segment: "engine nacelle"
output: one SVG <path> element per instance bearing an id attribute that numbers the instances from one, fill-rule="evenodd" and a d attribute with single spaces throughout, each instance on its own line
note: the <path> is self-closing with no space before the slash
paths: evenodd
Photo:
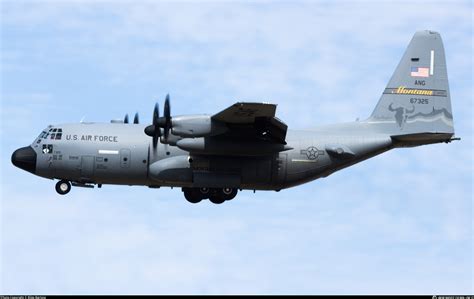
<path id="1" fill-rule="evenodd" d="M 219 155 L 251 156 L 258 156 L 275 154 L 276 153 L 293 149 L 292 147 L 286 145 L 259 141 L 251 142 L 253 141 L 236 143 L 231 139 L 226 140 L 220 139 L 216 140 L 212 138 L 184 138 L 176 142 L 176 145 L 181 149 L 196 154 Z"/>
<path id="2" fill-rule="evenodd" d="M 172 134 L 182 137 L 199 137 L 210 136 L 220 134 L 226 131 L 227 127 L 223 124 L 219 122 L 212 120 L 210 115 L 187 115 L 183 116 L 174 116 L 172 119 L 172 128 L 171 130 Z"/>

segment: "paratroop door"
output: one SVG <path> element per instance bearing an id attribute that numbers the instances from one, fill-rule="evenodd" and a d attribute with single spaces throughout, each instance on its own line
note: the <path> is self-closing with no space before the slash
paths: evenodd
<path id="1" fill-rule="evenodd" d="M 81 167 L 81 177 L 86 178 L 92 178 L 94 173 L 94 156 L 82 156 Z"/>

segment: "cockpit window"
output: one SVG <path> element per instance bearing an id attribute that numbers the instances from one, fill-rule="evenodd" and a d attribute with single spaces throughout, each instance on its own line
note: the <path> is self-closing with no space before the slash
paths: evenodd
<path id="1" fill-rule="evenodd" d="M 62 136 L 62 128 L 53 128 L 55 129 L 50 129 L 49 133 L 51 137 L 49 138 L 52 140 L 61 140 Z"/>
<path id="2" fill-rule="evenodd" d="M 47 134 L 47 132 L 43 131 L 42 131 L 38 137 L 39 139 L 44 138 L 46 138 Z"/>
<path id="3" fill-rule="evenodd" d="M 57 140 L 61 140 L 62 138 L 62 128 L 50 128 L 46 130 L 41 132 L 37 139 L 37 143 L 41 143 L 41 140 L 44 139 Z"/>
<path id="4" fill-rule="evenodd" d="M 37 142 L 38 144 L 41 143 L 42 140 L 47 138 L 48 134 L 46 131 L 42 131 L 39 135 L 37 139 Z"/>

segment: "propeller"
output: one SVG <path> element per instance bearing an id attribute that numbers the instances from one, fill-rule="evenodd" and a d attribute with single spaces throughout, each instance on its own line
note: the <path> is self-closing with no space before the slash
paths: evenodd
<path id="1" fill-rule="evenodd" d="M 159 123 L 160 119 L 159 114 L 158 103 L 156 103 L 153 112 L 153 120 L 152 125 L 147 126 L 144 131 L 147 136 L 153 137 L 153 147 L 156 148 L 158 142 L 158 138 L 161 137 L 161 132 Z"/>
<path id="2" fill-rule="evenodd" d="M 124 121 L 122 121 L 126 124 L 130 123 L 129 122 L 129 117 L 127 113 L 124 118 Z"/>
<path id="3" fill-rule="evenodd" d="M 139 124 L 139 117 L 138 112 L 136 113 L 135 114 L 133 122 L 135 124 Z"/>
<path id="4" fill-rule="evenodd" d="M 167 144 L 167 139 L 172 125 L 170 109 L 170 98 L 168 93 L 165 99 L 164 110 L 164 116 L 160 118 L 159 114 L 158 103 L 156 103 L 154 108 L 153 115 L 153 121 L 152 125 L 147 126 L 144 131 L 147 136 L 153 137 L 153 147 L 156 148 L 159 136 L 161 138 L 161 128 L 163 128 L 163 143 Z M 138 122 L 138 115 L 135 116 Z"/>

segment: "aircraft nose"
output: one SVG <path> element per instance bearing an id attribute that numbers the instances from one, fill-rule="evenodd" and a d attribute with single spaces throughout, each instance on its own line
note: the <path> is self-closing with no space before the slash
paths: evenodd
<path id="1" fill-rule="evenodd" d="M 11 160 L 14 165 L 22 169 L 32 173 L 35 173 L 36 169 L 36 163 L 37 157 L 36 153 L 31 146 L 26 146 L 28 147 L 23 147 L 16 150 L 12 155 Z"/>

